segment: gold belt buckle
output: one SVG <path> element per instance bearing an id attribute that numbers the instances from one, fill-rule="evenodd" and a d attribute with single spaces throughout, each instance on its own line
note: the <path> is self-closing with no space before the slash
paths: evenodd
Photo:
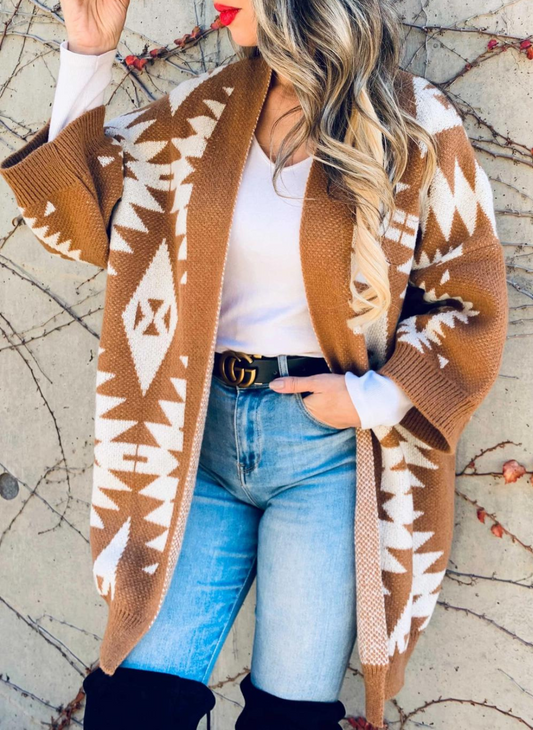
<path id="1" fill-rule="evenodd" d="M 243 387 L 247 387 L 254 383 L 257 373 L 257 368 L 247 368 L 237 365 L 237 363 L 246 363 L 250 364 L 255 359 L 259 359 L 263 355 L 250 355 L 243 352 L 231 350 L 225 350 L 220 356 L 218 363 L 218 374 L 225 383 L 236 386 Z"/>

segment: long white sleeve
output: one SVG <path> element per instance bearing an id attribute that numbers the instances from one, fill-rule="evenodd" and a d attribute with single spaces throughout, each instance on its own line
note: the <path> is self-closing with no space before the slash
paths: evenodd
<path id="1" fill-rule="evenodd" d="M 66 125 L 83 113 L 104 103 L 104 97 L 105 91 L 112 78 L 112 67 L 118 49 L 112 49 L 102 54 L 96 55 L 91 55 L 76 53 L 68 49 L 68 39 L 60 43 L 60 62 L 57 82 L 52 109 L 48 140 L 52 141 Z"/>
<path id="2" fill-rule="evenodd" d="M 391 426 L 398 424 L 414 404 L 405 393 L 393 380 L 370 369 L 360 377 L 349 371 L 345 373 L 345 382 L 352 401 L 360 417 L 362 428 L 369 428 L 382 425 Z"/>

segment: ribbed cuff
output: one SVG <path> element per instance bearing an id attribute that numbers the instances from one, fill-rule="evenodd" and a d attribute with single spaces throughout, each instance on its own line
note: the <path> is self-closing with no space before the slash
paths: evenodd
<path id="1" fill-rule="evenodd" d="M 394 380 L 405 392 L 414 404 L 415 408 L 410 410 L 402 421 L 402 425 L 411 430 L 422 440 L 434 448 L 447 453 L 453 452 L 463 429 L 478 404 L 468 393 L 429 364 L 428 359 L 413 348 L 400 342 L 396 346 L 393 355 L 377 372 Z"/>
<path id="2" fill-rule="evenodd" d="M 105 105 L 101 105 L 77 117 L 61 131 L 54 140 L 48 142 L 50 118 L 23 147 L 2 160 L 0 164 L 0 173 L 15 193 L 18 205 L 23 207 L 47 198 L 56 191 L 70 186 L 87 177 L 87 157 L 105 141 L 104 125 L 106 109 Z"/>

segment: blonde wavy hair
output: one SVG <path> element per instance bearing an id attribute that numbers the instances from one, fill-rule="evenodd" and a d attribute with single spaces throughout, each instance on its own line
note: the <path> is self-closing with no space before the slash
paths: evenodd
<path id="1" fill-rule="evenodd" d="M 349 206 L 354 220 L 351 263 L 350 303 L 355 314 L 346 321 L 350 329 L 363 328 L 380 317 L 390 307 L 391 297 L 388 274 L 389 264 L 380 243 L 382 221 L 391 220 L 395 210 L 394 190 L 409 161 L 409 140 L 417 141 L 426 151 L 426 162 L 421 181 L 421 195 L 426 193 L 436 168 L 436 145 L 433 137 L 399 104 L 394 83 L 400 67 L 401 39 L 401 23 L 388 0 L 252 0 L 257 23 L 257 46 L 245 47 L 232 43 L 238 57 L 242 59 L 260 55 L 274 71 L 280 73 L 292 83 L 300 104 L 284 114 L 276 122 L 297 111 L 300 117 L 280 143 L 273 174 L 274 186 L 283 167 L 298 147 L 309 138 L 315 151 L 313 156 L 324 164 L 331 186 Z M 359 294 L 356 285 L 356 278 L 361 273 L 369 286 Z"/>

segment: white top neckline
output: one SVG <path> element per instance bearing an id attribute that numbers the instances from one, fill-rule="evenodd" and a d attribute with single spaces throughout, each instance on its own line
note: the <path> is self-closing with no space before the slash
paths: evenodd
<path id="1" fill-rule="evenodd" d="M 273 167 L 275 163 L 268 156 L 264 151 L 258 141 L 258 140 L 256 135 L 254 131 L 253 139 L 253 143 L 259 151 L 262 158 L 269 166 Z M 308 156 L 300 161 L 290 165 L 286 165 L 284 169 L 293 169 L 306 164 L 310 164 L 312 160 L 312 156 Z"/>

